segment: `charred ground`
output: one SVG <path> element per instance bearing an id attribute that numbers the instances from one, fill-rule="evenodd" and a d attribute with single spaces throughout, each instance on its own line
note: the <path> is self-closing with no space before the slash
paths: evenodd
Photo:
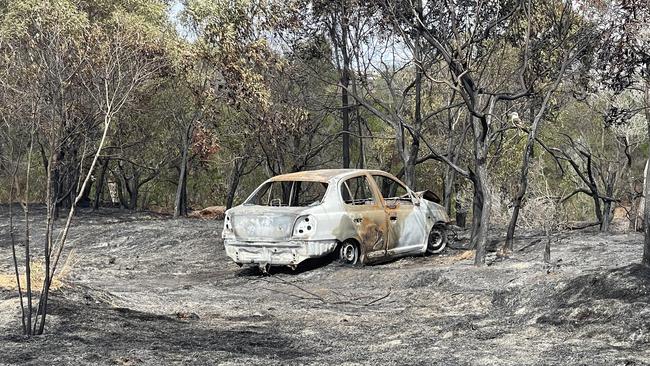
<path id="1" fill-rule="evenodd" d="M 637 265 L 643 245 L 640 234 L 601 234 L 581 231 L 568 234 L 551 248 L 554 265 L 542 264 L 543 243 L 535 235 L 517 240 L 515 257 L 504 262 L 488 257 L 489 266 L 476 268 L 462 250 L 449 249 L 439 256 L 405 258 L 385 264 L 361 268 L 349 268 L 325 261 L 308 263 L 297 271 L 278 270 L 271 276 L 263 276 L 254 269 L 240 269 L 225 256 L 220 238 L 221 222 L 192 219 L 172 220 L 163 216 L 106 211 L 79 213 L 68 248 L 72 250 L 64 271 L 63 285 L 54 292 L 46 335 L 29 340 L 20 337 L 19 310 L 16 290 L 0 289 L 0 363 L 5 364 L 211 364 L 341 364 L 550 365 L 650 365 L 650 270 Z M 12 273 L 6 206 L 0 213 L 0 274 Z M 38 230 L 43 212 L 34 215 L 34 245 L 41 246 L 43 233 Z"/>

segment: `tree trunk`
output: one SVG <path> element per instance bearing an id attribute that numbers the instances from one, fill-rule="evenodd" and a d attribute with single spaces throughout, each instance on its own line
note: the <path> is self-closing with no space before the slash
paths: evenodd
<path id="1" fill-rule="evenodd" d="M 485 263 L 485 246 L 487 241 L 489 225 L 489 221 L 491 212 L 491 203 L 492 199 L 491 195 L 491 191 L 488 186 L 488 176 L 486 160 L 486 155 L 487 151 L 481 153 L 482 156 L 477 159 L 477 172 L 479 184 L 478 185 L 482 199 L 482 203 L 479 229 L 478 227 L 475 246 L 476 250 L 475 261 L 475 265 L 481 265 Z"/>
<path id="2" fill-rule="evenodd" d="M 455 203 L 455 218 L 456 224 L 458 227 L 465 228 L 466 224 L 467 212 L 462 206 L 459 200 L 458 202 L 458 199 Z"/>
<path id="3" fill-rule="evenodd" d="M 129 181 L 130 187 L 129 192 L 129 196 L 128 209 L 131 210 L 135 210 L 137 209 L 137 205 L 139 194 L 139 179 L 138 175 L 134 173 L 134 175 Z"/>
<path id="4" fill-rule="evenodd" d="M 342 128 L 342 148 L 343 168 L 350 168 L 350 108 L 348 90 L 350 83 L 350 59 L 347 48 L 348 44 L 349 21 L 348 19 L 346 1 L 342 1 L 343 4 L 341 12 L 341 51 L 343 63 L 341 73 L 341 77 L 340 81 L 342 86 L 341 88 Z"/>
<path id="5" fill-rule="evenodd" d="M 243 171 L 247 162 L 247 158 L 245 156 L 244 158 L 235 160 L 232 173 L 231 173 L 229 185 L 226 202 L 226 209 L 233 207 L 234 199 L 237 188 Z"/>
<path id="6" fill-rule="evenodd" d="M 451 169 L 452 168 L 447 167 L 445 176 L 443 181 L 444 183 L 443 202 L 445 210 L 448 214 L 451 214 L 452 202 L 452 196 L 454 191 L 455 175 L 455 170 Z M 456 205 L 457 208 L 460 205 Z"/>
<path id="7" fill-rule="evenodd" d="M 416 167 L 420 141 L 419 136 L 422 126 L 422 89 L 423 69 L 421 63 L 421 46 L 419 36 L 414 41 L 414 48 L 415 76 L 414 84 L 415 90 L 414 117 L 414 123 L 415 133 L 412 134 L 412 140 L 408 150 L 408 154 L 404 160 L 405 168 L 405 182 L 411 189 L 416 190 Z M 416 7 L 418 12 L 421 12 L 421 5 L 419 1 Z M 407 142 L 405 136 L 403 136 L 403 143 Z"/>
<path id="8" fill-rule="evenodd" d="M 646 169 L 644 178 L 643 191 L 643 202 L 644 200 L 643 209 L 643 232 L 644 236 L 643 245 L 643 256 L 641 259 L 641 263 L 645 265 L 650 267 L 650 225 L 647 223 L 650 223 L 650 169 Z M 650 119 L 648 119 L 648 127 L 650 130 Z M 648 160 L 648 164 L 650 164 L 650 160 Z"/>
<path id="9" fill-rule="evenodd" d="M 481 223 L 481 219 L 483 206 L 483 198 L 482 193 L 479 188 L 479 183 L 476 176 L 472 173 L 473 174 L 471 178 L 473 184 L 474 190 L 474 194 L 472 204 L 472 230 L 470 238 L 470 249 L 476 249 L 477 245 L 477 240 Z"/>
<path id="10" fill-rule="evenodd" d="M 126 199 L 124 194 L 126 182 L 124 180 L 121 176 L 116 176 L 116 182 L 115 180 L 117 194 L 120 206 L 121 209 L 125 209 L 128 207 L 128 203 Z"/>
<path id="11" fill-rule="evenodd" d="M 609 226 L 611 222 L 612 218 L 611 213 L 612 215 L 611 205 L 612 207 L 611 201 L 607 200 L 606 200 L 603 205 L 603 210 L 602 221 L 600 227 L 600 231 L 603 232 L 608 232 L 609 230 Z"/>
<path id="12" fill-rule="evenodd" d="M 475 170 L 470 177 L 474 183 L 475 197 L 475 209 L 480 209 L 480 216 L 474 212 L 473 223 L 479 227 L 474 227 L 472 232 L 473 236 L 472 245 L 476 250 L 474 264 L 479 266 L 485 263 L 485 247 L 487 240 L 491 212 L 492 192 L 489 186 L 488 169 L 488 151 L 490 146 L 489 131 L 491 121 L 491 117 L 494 111 L 495 99 L 489 99 L 488 113 L 482 117 L 472 117 L 471 119 L 474 138 L 474 164 Z"/>
<path id="13" fill-rule="evenodd" d="M 180 216 L 185 216 L 187 213 L 187 193 L 186 189 L 187 179 L 187 163 L 189 151 L 189 143 L 185 140 L 183 144 L 182 150 L 179 175 L 175 200 L 174 218 L 178 218 Z"/>
<path id="14" fill-rule="evenodd" d="M 544 250 L 544 254 L 543 259 L 545 263 L 550 263 L 551 261 L 551 239 L 552 239 L 551 235 L 550 230 L 546 229 L 546 244 Z"/>
<path id="15" fill-rule="evenodd" d="M 95 186 L 95 195 L 94 199 L 93 208 L 95 210 L 99 209 L 104 186 L 106 173 L 110 159 L 103 159 L 101 164 L 100 173 Z"/>
<path id="16" fill-rule="evenodd" d="M 523 156 L 519 181 L 518 189 L 513 201 L 513 211 L 508 226 L 506 240 L 503 249 L 504 254 L 508 253 L 513 251 L 514 237 L 520 209 L 527 190 L 529 168 L 537 132 L 540 127 L 542 109 L 539 111 L 540 115 L 535 117 L 533 123 L 529 132 Z M 530 117 L 534 117 L 534 109 L 531 104 L 530 111 Z"/>
<path id="17" fill-rule="evenodd" d="M 650 267 L 650 225 L 647 224 L 650 223 L 650 169 L 646 169 L 644 180 L 645 180 L 644 185 L 644 248 L 642 260 L 642 264 Z M 650 80 L 645 80 L 645 95 L 646 119 L 648 127 L 648 136 L 650 139 Z M 646 65 L 650 67 L 650 64 Z"/>

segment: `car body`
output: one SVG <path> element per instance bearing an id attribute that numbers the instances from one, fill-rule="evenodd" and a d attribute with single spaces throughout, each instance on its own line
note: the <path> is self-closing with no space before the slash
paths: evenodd
<path id="1" fill-rule="evenodd" d="M 307 259 L 325 256 L 336 251 L 341 262 L 356 265 L 383 261 L 405 255 L 441 252 L 446 244 L 445 225 L 450 221 L 443 207 L 439 205 L 431 192 L 414 192 L 391 174 L 378 170 L 352 169 L 325 169 L 292 173 L 276 176 L 262 183 L 242 204 L 226 211 L 222 236 L 227 255 L 239 265 L 257 265 L 264 269 L 277 265 L 295 266 Z"/>

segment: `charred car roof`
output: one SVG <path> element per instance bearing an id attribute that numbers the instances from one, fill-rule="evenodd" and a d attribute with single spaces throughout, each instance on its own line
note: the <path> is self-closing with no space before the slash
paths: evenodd
<path id="1" fill-rule="evenodd" d="M 284 174 L 273 177 L 268 181 L 311 181 L 327 183 L 328 182 L 335 179 L 339 179 L 348 176 L 352 176 L 360 173 L 364 173 L 385 175 L 386 173 L 379 170 L 357 169 L 322 169 L 320 170 L 304 171 Z"/>

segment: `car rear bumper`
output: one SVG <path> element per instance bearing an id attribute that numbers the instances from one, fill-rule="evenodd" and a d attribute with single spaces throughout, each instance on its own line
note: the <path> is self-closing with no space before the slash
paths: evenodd
<path id="1" fill-rule="evenodd" d="M 224 244 L 227 255 L 238 264 L 281 265 L 296 265 L 307 259 L 312 258 L 322 257 L 334 251 L 337 244 L 336 240 L 294 240 L 282 242 L 253 242 L 239 241 L 232 239 L 225 239 Z"/>

